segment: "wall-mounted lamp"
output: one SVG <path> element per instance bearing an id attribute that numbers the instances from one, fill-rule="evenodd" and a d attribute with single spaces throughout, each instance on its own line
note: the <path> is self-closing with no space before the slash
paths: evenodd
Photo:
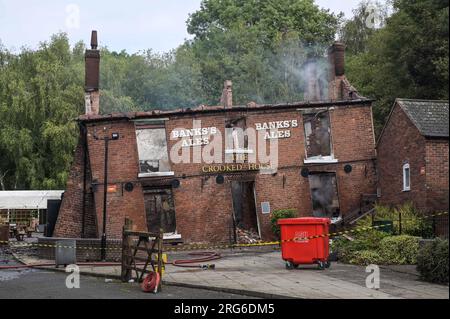
<path id="1" fill-rule="evenodd" d="M 352 165 L 348 164 L 344 166 L 344 169 L 345 173 L 349 174 L 350 173 L 351 173 L 353 168 Z"/>
<path id="2" fill-rule="evenodd" d="M 181 180 L 175 179 L 173 180 L 172 180 L 171 184 L 173 188 L 179 188 L 181 184 L 180 181 Z"/>
<path id="3" fill-rule="evenodd" d="M 309 169 L 307 168 L 303 168 L 301 171 L 301 176 L 305 178 L 308 178 L 309 176 Z"/>
<path id="4" fill-rule="evenodd" d="M 124 185 L 124 189 L 128 192 L 132 192 L 134 188 L 134 184 L 131 182 L 129 182 Z"/>
<path id="5" fill-rule="evenodd" d="M 219 184 L 223 184 L 225 180 L 225 179 L 223 175 L 218 175 L 216 178 L 216 183 Z"/>

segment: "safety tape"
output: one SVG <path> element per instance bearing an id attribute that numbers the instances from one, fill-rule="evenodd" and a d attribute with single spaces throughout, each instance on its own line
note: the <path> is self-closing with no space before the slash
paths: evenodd
<path id="1" fill-rule="evenodd" d="M 245 244 L 224 244 L 220 245 L 202 244 L 191 244 L 180 247 L 165 247 L 163 251 L 183 251 L 202 250 L 238 248 L 272 246 L 278 246 L 284 243 L 308 241 L 314 239 L 336 237 L 336 236 L 353 234 L 371 230 L 375 230 L 392 226 L 389 224 L 382 224 L 382 225 L 362 227 L 343 231 L 318 235 L 303 237 L 298 237 L 290 239 L 268 242 L 261 242 Z M 82 250 L 102 250 L 102 247 L 82 246 L 76 247 L 72 246 L 47 244 L 27 243 L 16 244 L 9 241 L 0 241 L 0 245 L 8 245 L 12 248 L 28 248 L 32 247 L 45 248 L 55 248 L 74 249 L 74 248 Z M 449 214 L 447 212 L 444 212 L 426 216 L 421 219 L 440 216 Z M 117 251 L 122 250 L 122 246 L 118 247 L 107 247 L 104 249 L 111 251 Z"/>

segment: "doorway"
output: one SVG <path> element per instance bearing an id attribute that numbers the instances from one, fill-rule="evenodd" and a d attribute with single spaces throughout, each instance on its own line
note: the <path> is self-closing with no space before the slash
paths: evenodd
<path id="1" fill-rule="evenodd" d="M 255 189 L 255 183 L 252 181 L 233 181 L 231 184 L 232 192 L 234 225 L 235 231 L 235 241 L 242 243 L 252 243 L 258 241 L 260 238 L 259 222 L 256 210 Z"/>
<path id="2" fill-rule="evenodd" d="M 174 204 L 173 193 L 171 188 L 159 188 L 157 189 L 148 189 L 144 190 L 144 200 L 148 231 L 152 233 L 159 233 L 160 229 L 162 228 L 165 234 L 176 234 L 176 220 Z"/>
<path id="3" fill-rule="evenodd" d="M 313 217 L 340 218 L 340 207 L 338 193 L 336 174 L 334 173 L 323 173 L 310 173 L 309 177 L 309 181 L 311 193 L 313 209 Z"/>

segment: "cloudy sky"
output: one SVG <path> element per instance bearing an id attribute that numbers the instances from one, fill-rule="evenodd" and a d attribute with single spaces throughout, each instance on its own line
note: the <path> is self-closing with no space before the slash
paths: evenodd
<path id="1" fill-rule="evenodd" d="M 100 45 L 119 51 L 124 49 L 131 53 L 141 50 L 150 48 L 160 52 L 165 52 L 176 47 L 189 37 L 186 31 L 185 23 L 189 14 L 199 9 L 201 0 L 131 0 L 127 1 L 89 0 L 0 0 L 0 40 L 3 45 L 14 51 L 23 46 L 31 48 L 36 48 L 40 41 L 48 40 L 51 35 L 60 31 L 67 32 L 72 43 L 82 40 L 89 42 L 90 30 L 98 29 Z M 351 17 L 353 10 L 361 0 L 316 0 L 317 5 L 335 12 L 344 12 L 346 17 Z"/>

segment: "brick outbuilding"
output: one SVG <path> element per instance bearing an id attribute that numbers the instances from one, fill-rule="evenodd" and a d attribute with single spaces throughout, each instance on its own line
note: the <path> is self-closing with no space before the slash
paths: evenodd
<path id="1" fill-rule="evenodd" d="M 252 231 L 265 240 L 273 239 L 270 223 L 271 214 L 277 209 L 295 208 L 299 216 L 325 216 L 337 220 L 360 209 L 362 196 L 376 193 L 375 144 L 372 115 L 372 101 L 360 96 L 344 77 L 344 46 L 338 43 L 329 50 L 330 74 L 328 91 L 310 95 L 311 101 L 273 105 L 259 105 L 253 102 L 239 107 L 232 104 L 232 83 L 226 81 L 221 106 L 202 106 L 190 109 L 99 115 L 95 89 L 87 92 L 86 115 L 80 116 L 80 139 L 55 230 L 55 237 L 84 237 L 97 238 L 101 236 L 103 224 L 105 149 L 105 137 L 109 138 L 106 231 L 109 238 L 120 238 L 125 217 L 131 218 L 139 230 L 155 230 L 163 227 L 168 237 L 186 242 L 234 242 L 237 227 Z M 269 148 L 271 141 L 277 145 L 278 162 L 264 161 L 259 148 Z M 180 162 L 179 155 L 187 151 L 189 160 Z M 211 162 L 198 154 L 213 155 L 215 161 Z M 251 131 L 256 134 L 253 145 Z M 250 133 L 241 137 L 240 131 Z M 233 141 L 230 148 L 226 139 Z M 96 54 L 89 50 L 89 57 Z"/>
<path id="2" fill-rule="evenodd" d="M 411 201 L 417 208 L 425 213 L 448 212 L 449 203 L 449 101 L 414 100 L 404 99 L 397 99 L 393 107 L 390 115 L 377 143 L 377 164 L 379 176 L 379 185 L 380 203 L 395 206 Z"/>

